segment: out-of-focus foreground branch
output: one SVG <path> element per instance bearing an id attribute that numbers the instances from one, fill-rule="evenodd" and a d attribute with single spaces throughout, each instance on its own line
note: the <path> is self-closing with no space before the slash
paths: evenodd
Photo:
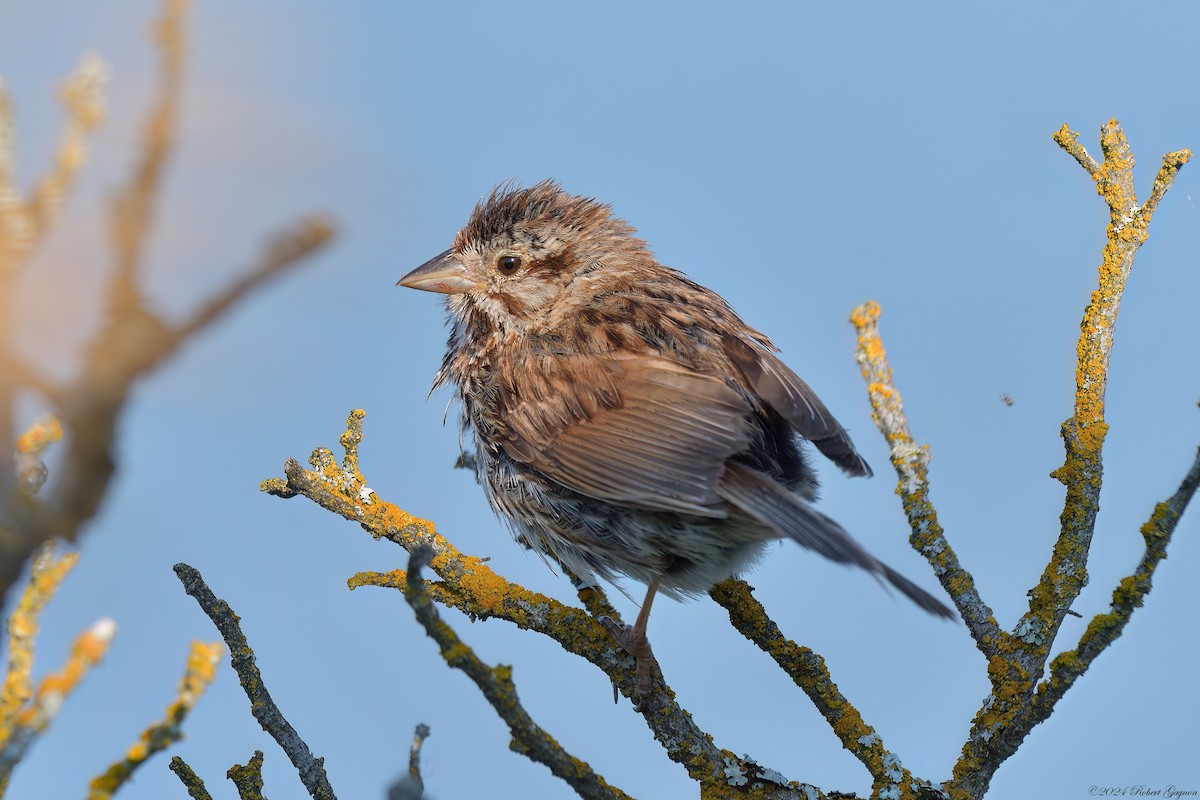
<path id="1" fill-rule="evenodd" d="M 273 237 L 264 254 L 228 286 L 176 324 L 159 317 L 143 290 L 146 243 L 152 227 L 168 159 L 174 146 L 183 87 L 188 0 L 165 0 L 153 32 L 159 55 L 158 86 L 143 129 L 138 157 L 127 184 L 116 193 L 110 220 L 113 259 L 103 296 L 103 321 L 84 349 L 84 364 L 76 376 L 60 382 L 49 378 L 41 369 L 45 356 L 17 349 L 37 340 L 15 328 L 22 279 L 33 266 L 32 257 L 53 230 L 85 159 L 87 138 L 103 120 L 106 67 L 96 56 L 87 55 L 60 91 L 67 118 L 53 165 L 28 193 L 21 191 L 16 174 L 15 122 L 5 85 L 0 80 L 0 598 L 5 598 L 26 564 L 32 563 L 30 582 L 9 619 L 8 668 L 0 695 L 0 796 L 4 793 L 11 771 L 36 737 L 46 730 L 68 694 L 103 655 L 117 627 L 105 618 L 79 637 L 65 666 L 33 687 L 33 646 L 38 614 L 77 557 L 73 552 L 58 558 L 52 551 L 56 540 L 74 541 L 100 508 L 115 471 L 114 440 L 118 421 L 136 382 L 172 356 L 184 341 L 220 319 L 235 304 L 267 281 L 290 270 L 332 237 L 331 223 L 317 216 L 298 221 Z M 181 738 L 181 723 L 213 676 L 219 645 L 194 644 L 177 697 L 162 720 L 146 729 L 132 747 L 91 783 L 89 798 L 108 799 L 150 757 Z M 17 437 L 18 404 L 39 405 L 51 412 Z M 41 458 L 47 447 L 63 438 L 65 446 L 52 475 Z"/>
<path id="2" fill-rule="evenodd" d="M 137 380 L 153 371 L 178 350 L 183 341 L 217 321 L 233 305 L 263 283 L 290 270 L 329 240 L 334 229 L 326 219 L 314 217 L 297 222 L 274 236 L 265 253 L 226 289 L 195 309 L 182 323 L 172 324 L 159 316 L 141 289 L 147 236 L 151 227 L 167 160 L 174 144 L 182 90 L 187 0 L 166 0 L 154 34 L 160 59 L 159 86 L 144 128 L 139 157 L 127 186 L 118 192 L 112 207 L 111 226 L 114 260 L 107 282 L 103 323 L 85 349 L 85 363 L 79 374 L 63 383 L 52 382 L 38 367 L 38 355 L 18 352 L 19 332 L 13 328 L 21 278 L 37 245 L 49 235 L 84 157 L 86 136 L 102 121 L 105 69 L 99 59 L 88 57 L 62 90 L 69 121 L 51 173 L 25 197 L 15 180 L 14 121 L 5 91 L 0 83 L 0 598 L 6 595 L 39 544 L 56 537 L 72 542 L 98 510 L 115 471 L 113 443 L 118 420 Z M 13 459 L 17 401 L 22 395 L 51 407 L 65 432 L 65 451 L 46 493 L 32 497 L 22 468 Z"/>

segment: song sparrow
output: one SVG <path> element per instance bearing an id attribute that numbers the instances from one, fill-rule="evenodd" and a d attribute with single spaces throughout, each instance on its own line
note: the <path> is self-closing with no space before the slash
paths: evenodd
<path id="1" fill-rule="evenodd" d="M 847 434 L 814 392 L 777 357 L 770 339 L 745 323 L 720 296 L 659 263 L 632 228 L 595 200 L 569 195 L 546 180 L 527 189 L 497 188 L 476 209 L 449 249 L 403 277 L 398 285 L 446 294 L 451 333 L 435 387 L 451 380 L 458 388 L 464 424 L 474 432 L 478 477 L 494 510 L 535 550 L 545 550 L 584 580 L 629 576 L 649 586 L 636 626 L 614 633 L 639 663 L 639 684 L 648 684 L 650 654 L 644 631 L 652 599 L 658 589 L 674 597 L 695 595 L 754 564 L 769 541 L 787 537 L 835 562 L 857 566 L 885 579 L 929 613 L 950 618 L 950 609 L 863 549 L 837 522 L 813 508 L 817 479 L 803 451 L 806 439 L 850 476 L 872 474 Z"/>

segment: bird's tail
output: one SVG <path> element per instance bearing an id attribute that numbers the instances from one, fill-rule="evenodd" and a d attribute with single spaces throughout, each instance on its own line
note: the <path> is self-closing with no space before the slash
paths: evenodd
<path id="1" fill-rule="evenodd" d="M 822 513 L 766 475 L 748 466 L 729 461 L 718 491 L 723 498 L 785 537 L 793 539 L 801 545 L 835 562 L 859 567 L 886 581 L 928 613 L 947 618 L 955 617 L 953 610 L 908 579 L 872 556 L 835 521 Z"/>

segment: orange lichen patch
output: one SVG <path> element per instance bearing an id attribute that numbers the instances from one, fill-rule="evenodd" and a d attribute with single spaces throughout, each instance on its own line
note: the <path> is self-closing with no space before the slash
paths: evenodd
<path id="1" fill-rule="evenodd" d="M 17 453 L 25 455 L 39 455 L 43 452 L 52 444 L 62 439 L 63 431 L 61 423 L 57 417 L 48 416 L 38 420 L 24 433 L 17 438 L 15 446 Z"/>
<path id="2" fill-rule="evenodd" d="M 72 691 L 96 663 L 103 658 L 116 632 L 116 623 L 105 617 L 75 639 L 65 666 L 58 672 L 45 677 L 39 685 L 30 706 L 18 715 L 15 727 L 29 729 L 38 733 L 46 728 L 61 705 L 63 698 Z"/>
<path id="3" fill-rule="evenodd" d="M 47 544 L 35 554 L 31 571 L 31 578 L 8 621 L 8 669 L 0 695 L 0 746 L 8 740 L 19 712 L 32 695 L 33 644 L 38 628 L 38 618 L 45 605 L 54 595 L 62 581 L 78 561 L 78 553 L 69 553 L 56 558 L 54 544 Z"/>
<path id="4" fill-rule="evenodd" d="M 881 314 L 881 307 L 877 301 L 869 300 L 853 309 L 850 318 L 851 323 L 857 328 L 863 328 L 877 322 Z"/>

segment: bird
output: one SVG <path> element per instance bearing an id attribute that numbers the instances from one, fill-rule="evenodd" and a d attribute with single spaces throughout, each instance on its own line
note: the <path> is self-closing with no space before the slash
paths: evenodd
<path id="1" fill-rule="evenodd" d="M 698 596 L 723 579 L 741 574 L 760 561 L 769 542 L 787 538 L 833 562 L 864 569 L 937 617 L 953 618 L 949 607 L 866 551 L 838 522 L 815 508 L 819 480 L 807 449 L 810 444 L 850 477 L 873 474 L 846 431 L 812 389 L 783 362 L 770 338 L 747 324 L 720 295 L 661 264 L 633 227 L 596 199 L 569 194 L 551 179 L 525 188 L 506 182 L 479 201 L 448 249 L 400 278 L 398 285 L 445 295 L 450 336 L 433 389 L 452 383 L 460 403 L 462 431 L 473 436 L 476 474 L 492 508 L 526 546 L 555 560 L 586 583 L 630 578 L 648 587 L 634 626 L 602 621 L 637 662 L 637 695 L 647 693 L 654 663 L 646 632 L 652 602 L 658 592 L 679 599 Z"/>

